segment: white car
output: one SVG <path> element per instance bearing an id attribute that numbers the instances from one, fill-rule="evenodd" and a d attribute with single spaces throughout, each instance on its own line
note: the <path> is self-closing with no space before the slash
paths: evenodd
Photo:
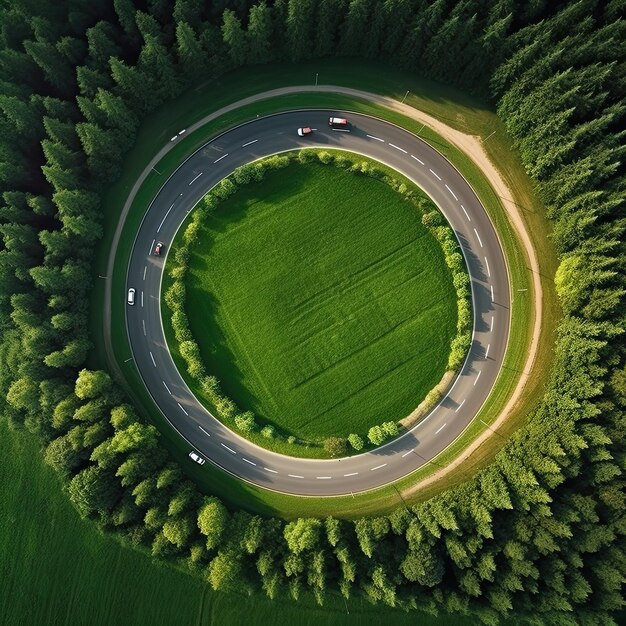
<path id="1" fill-rule="evenodd" d="M 334 129 L 347 129 L 349 125 L 348 121 L 344 118 L 334 117 L 329 117 L 329 126 Z"/>
<path id="2" fill-rule="evenodd" d="M 131 287 L 128 291 L 127 300 L 128 305 L 134 305 L 135 301 L 135 289 Z"/>
<path id="3" fill-rule="evenodd" d="M 200 456 L 194 451 L 189 452 L 189 457 L 195 462 L 200 465 L 204 465 L 206 462 L 206 460 Z"/>

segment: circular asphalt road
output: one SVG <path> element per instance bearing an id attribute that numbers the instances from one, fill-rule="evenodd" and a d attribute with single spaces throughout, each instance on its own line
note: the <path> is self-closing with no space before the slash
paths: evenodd
<path id="1" fill-rule="evenodd" d="M 508 339 L 510 320 L 510 293 L 506 262 L 494 227 L 471 187 L 449 161 L 415 135 L 384 121 L 363 115 L 326 110 L 303 110 L 267 116 L 241 125 L 213 139 L 187 159 L 165 183 L 149 207 L 138 230 L 128 267 L 126 289 L 136 289 L 135 305 L 126 307 L 126 325 L 133 356 L 147 389 L 169 423 L 206 459 L 237 477 L 262 487 L 296 495 L 325 496 L 355 493 L 388 484 L 425 465 L 455 439 L 474 418 L 489 394 L 500 371 Z M 207 191 L 241 164 L 278 152 L 312 146 L 322 148 L 338 148 L 360 153 L 393 167 L 420 186 L 441 209 L 458 237 L 470 273 L 474 311 L 473 339 L 468 357 L 453 386 L 440 404 L 407 433 L 373 451 L 354 456 L 331 460 L 303 459 L 277 454 L 257 446 L 224 426 L 197 401 L 178 372 L 166 345 L 160 313 L 160 290 L 165 257 L 152 255 L 156 241 L 164 242 L 166 253 L 181 223 Z M 327 122 L 330 115 L 346 116 L 351 122 L 349 133 L 330 129 Z M 314 134 L 303 138 L 296 134 L 297 127 L 315 127 Z"/>

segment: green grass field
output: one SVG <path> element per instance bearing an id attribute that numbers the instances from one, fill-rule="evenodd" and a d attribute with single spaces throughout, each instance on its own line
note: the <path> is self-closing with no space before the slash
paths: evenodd
<path id="1" fill-rule="evenodd" d="M 219 378 L 223 391 L 245 410 L 251 410 L 287 433 L 306 440 L 320 440 L 327 436 L 347 436 L 351 431 L 365 434 L 371 425 L 405 417 L 441 379 L 446 367 L 450 343 L 456 332 L 456 297 L 441 247 L 420 221 L 417 209 L 383 182 L 331 166 L 292 164 L 287 169 L 268 173 L 263 181 L 243 188 L 219 206 L 217 212 L 206 223 L 193 250 L 187 280 L 187 310 L 193 335 L 199 344 L 208 371 Z"/>

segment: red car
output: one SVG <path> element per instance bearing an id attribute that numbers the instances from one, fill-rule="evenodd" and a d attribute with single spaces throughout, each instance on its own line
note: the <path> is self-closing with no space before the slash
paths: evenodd
<path id="1" fill-rule="evenodd" d="M 154 251 L 154 255 L 158 255 L 157 256 L 161 255 L 161 252 L 163 248 L 163 244 L 162 242 L 158 242 L 155 246 Z"/>
<path id="2" fill-rule="evenodd" d="M 312 129 L 309 127 L 301 127 L 303 128 L 298 128 L 298 130 L 297 132 L 299 136 L 304 136 L 308 135 L 312 133 Z"/>

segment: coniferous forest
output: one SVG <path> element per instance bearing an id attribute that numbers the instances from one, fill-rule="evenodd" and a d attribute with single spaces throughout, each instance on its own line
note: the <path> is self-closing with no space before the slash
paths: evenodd
<path id="1" fill-rule="evenodd" d="M 189 568 L 215 589 L 241 588 L 271 596 L 313 594 L 321 604 L 328 593 L 363 594 L 373 601 L 434 613 L 465 613 L 492 625 L 510 614 L 531 624 L 610 624 L 623 603 L 626 520 L 624 485 L 626 392 L 625 166 L 626 4 L 623 0 L 534 1 L 494 0 L 215 0 L 95 0 L 91 2 L 0 0 L 0 70 L 0 357 L 2 413 L 13 427 L 26 429 L 39 439 L 46 463 L 55 469 L 77 511 L 127 543 Z M 467 482 L 429 500 L 378 518 L 280 520 L 227 509 L 218 498 L 202 494 L 161 446 L 157 429 L 139 417 L 121 388 L 106 372 L 84 369 L 91 346 L 87 326 L 94 249 L 103 232 L 102 190 L 116 180 L 144 116 L 192 86 L 244 65 L 334 56 L 380 58 L 389 64 L 470 92 L 491 104 L 505 124 L 547 209 L 560 262 L 555 281 L 563 313 L 554 345 L 555 359 L 541 404 L 489 465 Z"/>

